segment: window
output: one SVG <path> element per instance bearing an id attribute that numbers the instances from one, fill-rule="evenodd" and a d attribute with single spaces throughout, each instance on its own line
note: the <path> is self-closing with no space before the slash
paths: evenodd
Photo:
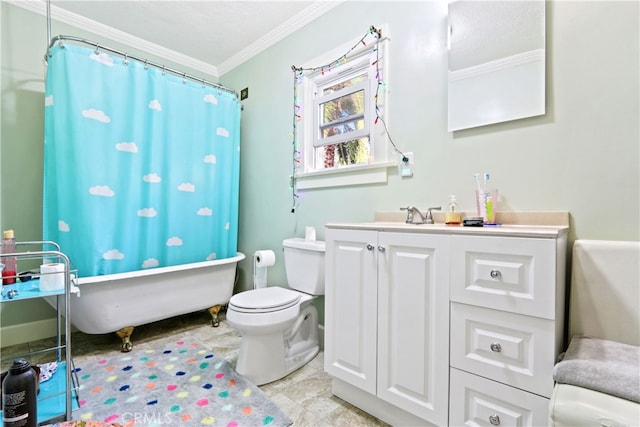
<path id="1" fill-rule="evenodd" d="M 345 81 L 336 82 L 332 81 L 327 85 L 322 85 L 317 88 L 313 105 L 314 119 L 314 133 L 313 144 L 315 151 L 314 169 L 331 168 L 337 165 L 344 166 L 354 164 L 368 164 L 370 152 L 369 147 L 369 134 L 371 119 L 368 106 L 364 103 L 370 98 L 369 91 L 367 73 L 357 69 L 355 76 L 348 75 Z"/>
<path id="2" fill-rule="evenodd" d="M 387 136 L 382 126 L 375 126 L 378 114 L 383 117 L 385 64 L 384 49 L 385 42 L 383 38 L 379 43 L 354 50 L 331 66 L 317 69 L 298 78 L 296 84 L 297 104 L 301 109 L 300 120 L 296 127 L 296 139 L 301 152 L 300 165 L 295 172 L 299 189 L 386 181 L 386 168 L 395 164 L 387 161 Z"/>

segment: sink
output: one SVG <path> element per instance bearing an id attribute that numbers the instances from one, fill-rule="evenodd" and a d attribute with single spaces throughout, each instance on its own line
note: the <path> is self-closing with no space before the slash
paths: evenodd
<path id="1" fill-rule="evenodd" d="M 375 221 L 366 224 L 381 227 L 407 228 L 409 228 L 438 227 L 444 226 L 446 224 L 441 224 L 435 223 L 437 224 L 414 223 L 410 223 L 394 221 Z"/>

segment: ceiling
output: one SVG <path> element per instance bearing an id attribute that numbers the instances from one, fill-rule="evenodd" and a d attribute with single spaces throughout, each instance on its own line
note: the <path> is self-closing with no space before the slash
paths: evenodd
<path id="1" fill-rule="evenodd" d="M 204 0 L 194 1 L 184 0 L 50 0 L 52 20 L 67 23 L 136 47 L 141 46 L 142 50 L 217 76 L 221 75 L 338 5 L 340 1 L 315 0 L 311 1 L 294 0 L 284 1 Z M 35 3 L 16 0 L 8 0 L 19 7 L 23 3 Z M 41 8 L 46 12 L 46 0 L 39 0 Z M 54 26 L 52 36 L 57 36 Z"/>

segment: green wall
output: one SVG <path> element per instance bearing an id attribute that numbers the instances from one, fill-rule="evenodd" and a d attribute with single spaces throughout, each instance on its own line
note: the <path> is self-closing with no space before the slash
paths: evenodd
<path id="1" fill-rule="evenodd" d="M 243 102 L 241 174 L 241 203 L 239 249 L 249 256 L 242 264 L 238 291 L 251 287 L 251 254 L 260 249 L 274 249 L 278 263 L 269 270 L 270 284 L 286 284 L 280 246 L 284 238 L 303 235 L 305 226 L 316 226 L 319 238 L 324 238 L 324 223 L 338 221 L 371 221 L 375 211 L 394 211 L 409 204 L 423 207 L 447 204 L 449 194 L 456 194 L 461 210 L 473 210 L 473 173 L 489 171 L 501 194 L 500 209 L 512 211 L 570 211 L 572 221 L 570 239 L 640 240 L 639 111 L 639 3 L 623 1 L 547 2 L 547 114 L 543 116 L 452 133 L 447 131 L 447 100 L 446 1 L 374 2 L 346 1 L 310 24 L 219 78 L 222 83 L 237 90 L 248 87 L 250 97 Z M 389 89 L 388 123 L 393 139 L 401 150 L 415 153 L 414 177 L 404 179 L 392 168 L 388 183 L 301 191 L 300 205 L 295 214 L 290 213 L 291 133 L 293 94 L 291 68 L 363 35 L 370 25 L 388 27 L 390 60 L 387 81 Z M 2 1 L 1 17 L 2 61 L 0 181 L 1 186 L 0 217 L 1 229 L 14 228 L 19 240 L 41 238 L 41 202 L 44 69 L 42 59 L 46 45 L 46 18 Z M 95 40 L 137 54 L 134 50 L 54 21 L 52 34 L 70 34 Z M 2 307 L 1 325 L 19 324 L 25 311 L 17 303 Z M 139 52 L 142 56 L 180 70 L 184 67 Z M 29 310 L 51 315 L 49 307 L 29 306 Z"/>
<path id="2" fill-rule="evenodd" d="M 547 72 L 546 115 L 452 133 L 447 131 L 447 91 L 446 2 L 373 2 L 347 1 L 271 48 L 220 77 L 222 83 L 237 88 L 249 87 L 249 98 L 245 100 L 242 127 L 240 248 L 248 255 L 261 248 L 279 249 L 282 238 L 304 235 L 304 226 L 316 226 L 319 238 L 324 238 L 324 223 L 371 221 L 375 211 L 398 211 L 400 206 L 446 206 L 449 194 L 455 194 L 462 210 L 475 210 L 473 173 L 489 171 L 501 195 L 500 209 L 511 211 L 570 211 L 571 220 L 570 240 L 581 239 L 640 240 L 639 115 L 639 6 L 637 2 L 557 1 L 547 2 L 546 41 Z M 415 153 L 414 177 L 402 178 L 394 168 L 387 184 L 317 189 L 300 192 L 300 205 L 295 214 L 290 214 L 291 132 L 293 95 L 291 65 L 309 65 L 308 61 L 337 46 L 360 38 L 371 24 L 378 27 L 387 24 L 390 42 L 388 123 L 392 137 L 401 150 Z M 273 283 L 285 283 L 282 257 L 270 272 Z M 250 262 L 244 262 L 243 271 L 250 274 Z M 242 286 L 248 289 L 250 282 L 245 276 Z"/>
<path id="3" fill-rule="evenodd" d="M 24 12 L 2 2 L 1 62 L 1 91 L 0 166 L 1 193 L 0 220 L 2 230 L 13 228 L 19 241 L 41 240 L 42 204 L 42 178 L 43 158 L 42 153 L 44 106 L 44 71 L 43 60 L 46 44 L 46 20 L 31 14 L 24 19 Z M 42 320 L 52 315 L 52 310 L 43 300 L 0 304 L 0 325 L 5 326 L 31 320 Z"/>

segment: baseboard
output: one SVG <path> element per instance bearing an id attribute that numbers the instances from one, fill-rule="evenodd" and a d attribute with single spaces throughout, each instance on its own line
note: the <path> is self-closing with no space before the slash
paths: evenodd
<path id="1" fill-rule="evenodd" d="M 0 330 L 0 347 L 5 347 L 30 342 L 35 340 L 53 337 L 57 336 L 57 319 L 54 318 L 41 320 L 3 327 Z"/>

